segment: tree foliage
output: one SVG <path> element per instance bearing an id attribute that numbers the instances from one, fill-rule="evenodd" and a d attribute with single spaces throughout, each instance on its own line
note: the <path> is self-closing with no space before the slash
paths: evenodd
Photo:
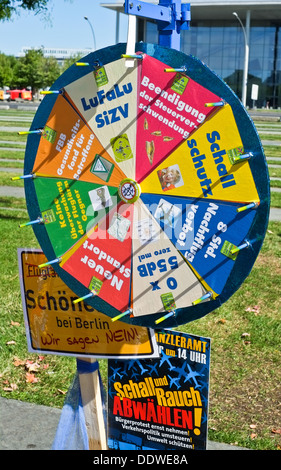
<path id="1" fill-rule="evenodd" d="M 22 88 L 31 87 L 34 94 L 41 88 L 45 88 L 52 85 L 62 72 L 62 70 L 57 61 L 54 57 L 44 57 L 43 50 L 41 49 L 32 49 L 27 51 L 24 57 L 17 58 L 0 53 L 0 87 L 8 86 L 11 88 Z"/>
<path id="2" fill-rule="evenodd" d="M 66 66 L 61 67 L 55 58 L 51 57 L 50 58 L 44 57 L 43 49 L 31 49 L 26 53 L 24 57 L 18 58 L 6 55 L 0 52 L 0 88 L 6 86 L 13 88 L 22 88 L 31 87 L 34 94 L 40 88 L 50 87 L 53 83 L 64 70 Z M 0 0 L 0 23 L 6 20 L 10 20 L 14 14 L 19 15 L 23 10 L 32 12 L 36 14 L 43 13 L 46 20 L 48 8 L 52 6 L 54 0 Z"/>
<path id="3" fill-rule="evenodd" d="M 66 70 L 72 65 L 77 62 L 81 59 L 81 54 L 76 54 L 64 60 L 62 67 L 61 73 L 62 73 Z"/>
<path id="4" fill-rule="evenodd" d="M 42 50 L 30 49 L 32 50 L 28 50 L 24 57 L 19 58 L 17 68 L 17 81 L 19 86 L 23 88 L 31 86 L 33 91 L 41 87 L 44 82 L 44 58 Z"/>
<path id="5" fill-rule="evenodd" d="M 47 11 L 47 6 L 50 0 L 0 0 L 0 21 L 7 20 L 11 19 L 14 13 L 18 13 L 20 9 L 26 10 L 28 11 L 32 11 L 37 14 Z"/>
<path id="6" fill-rule="evenodd" d="M 0 86 L 13 86 L 14 81 L 15 77 L 15 72 L 17 60 L 14 56 L 6 56 L 5 54 L 1 53 L 0 54 Z"/>

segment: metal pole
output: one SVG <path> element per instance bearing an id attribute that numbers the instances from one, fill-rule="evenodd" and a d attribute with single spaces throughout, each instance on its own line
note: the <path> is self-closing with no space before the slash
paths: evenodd
<path id="1" fill-rule="evenodd" d="M 190 3 L 181 4 L 181 0 L 159 0 L 158 5 L 141 1 L 125 0 L 124 7 L 125 14 L 139 16 L 143 18 L 149 18 L 155 20 L 158 26 L 159 40 L 159 45 L 162 46 L 180 50 L 180 33 L 182 29 L 189 29 L 190 19 Z"/>
<path id="2" fill-rule="evenodd" d="M 116 26 L 115 39 L 115 43 L 118 44 L 119 42 L 119 38 L 120 22 L 120 13 L 118 10 L 116 13 Z"/>
<path id="3" fill-rule="evenodd" d="M 180 51 L 180 31 L 177 27 L 176 20 L 180 19 L 181 5 L 181 0 L 159 0 L 159 6 L 167 6 L 171 8 L 172 22 L 174 27 L 173 29 L 169 28 L 158 28 L 159 34 L 159 45 L 172 48 Z"/>
<path id="4" fill-rule="evenodd" d="M 244 62 L 243 76 L 242 85 L 242 103 L 244 107 L 246 107 L 247 91 L 248 74 L 249 62 L 249 42 L 250 20 L 250 10 L 247 10 L 246 15 L 246 31 L 243 24 L 241 20 L 236 12 L 233 12 L 233 14 L 238 20 L 242 28 L 242 29 L 244 36 L 245 45 Z"/>
<path id="5" fill-rule="evenodd" d="M 243 91 L 242 102 L 245 107 L 246 107 L 247 91 L 248 78 L 249 60 L 249 46 L 250 26 L 250 10 L 247 10 L 246 17 L 246 38 L 247 38 L 245 46 L 244 70 L 243 79 Z"/>
<path id="6" fill-rule="evenodd" d="M 95 37 L 94 30 L 91 23 L 88 18 L 89 17 L 84 16 L 84 18 L 89 24 L 92 32 L 94 43 L 94 50 L 96 50 L 96 42 Z"/>

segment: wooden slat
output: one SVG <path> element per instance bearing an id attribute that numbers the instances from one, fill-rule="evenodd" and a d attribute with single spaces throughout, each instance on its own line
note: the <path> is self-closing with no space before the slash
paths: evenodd
<path id="1" fill-rule="evenodd" d="M 82 401 L 89 443 L 89 450 L 108 450 L 107 444 L 106 431 L 103 412 L 103 405 L 98 370 L 88 373 L 79 373 L 79 377 Z M 96 362 L 96 359 L 88 358 L 83 358 L 82 361 L 92 363 Z"/>

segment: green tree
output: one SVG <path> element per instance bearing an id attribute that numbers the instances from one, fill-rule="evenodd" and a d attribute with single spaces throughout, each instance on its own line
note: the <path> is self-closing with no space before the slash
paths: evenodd
<path id="1" fill-rule="evenodd" d="M 0 53 L 0 87 L 7 86 L 11 87 L 13 85 L 15 77 L 15 72 L 17 60 L 14 56 L 8 56 L 3 53 Z"/>
<path id="2" fill-rule="evenodd" d="M 77 62 L 81 59 L 81 55 L 77 54 L 76 54 L 64 60 L 61 70 L 61 74 L 62 73 L 66 70 L 72 65 Z"/>
<path id="3" fill-rule="evenodd" d="M 35 93 L 42 85 L 44 81 L 44 58 L 42 49 L 34 50 L 36 49 L 31 49 L 26 52 L 25 56 L 18 59 L 17 70 L 17 80 L 18 86 L 26 88 L 28 86 L 32 87 L 32 92 Z"/>
<path id="4" fill-rule="evenodd" d="M 47 12 L 47 6 L 50 0 L 0 0 L 0 21 L 7 20 L 11 19 L 14 13 L 18 13 L 21 8 L 25 10 L 32 11 L 38 14 L 38 13 Z"/>
<path id="5" fill-rule="evenodd" d="M 41 88 L 44 88 L 51 85 L 57 79 L 60 74 L 60 68 L 55 58 L 45 58 L 42 49 L 31 49 L 26 52 L 25 56 L 18 59 L 16 68 L 17 82 L 18 86 L 25 87 L 31 86 L 33 95 Z"/>
<path id="6" fill-rule="evenodd" d="M 50 87 L 60 75 L 61 73 L 61 69 L 57 61 L 54 57 L 47 57 L 45 58 L 44 59 L 44 83 L 43 81 L 42 87 Z"/>

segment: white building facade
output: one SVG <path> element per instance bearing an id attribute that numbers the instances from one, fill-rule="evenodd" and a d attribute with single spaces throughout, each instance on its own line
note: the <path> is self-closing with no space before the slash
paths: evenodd
<path id="1" fill-rule="evenodd" d="M 25 46 L 27 47 L 22 47 L 21 51 L 19 52 L 18 57 L 22 57 L 25 56 L 25 55 L 28 50 L 35 49 L 42 49 L 45 58 L 46 57 L 54 57 L 61 65 L 66 59 L 70 59 L 74 57 L 82 57 L 92 52 L 92 49 L 80 49 L 58 48 L 53 48 L 43 47 L 43 46 L 35 48 L 29 47 Z"/>

